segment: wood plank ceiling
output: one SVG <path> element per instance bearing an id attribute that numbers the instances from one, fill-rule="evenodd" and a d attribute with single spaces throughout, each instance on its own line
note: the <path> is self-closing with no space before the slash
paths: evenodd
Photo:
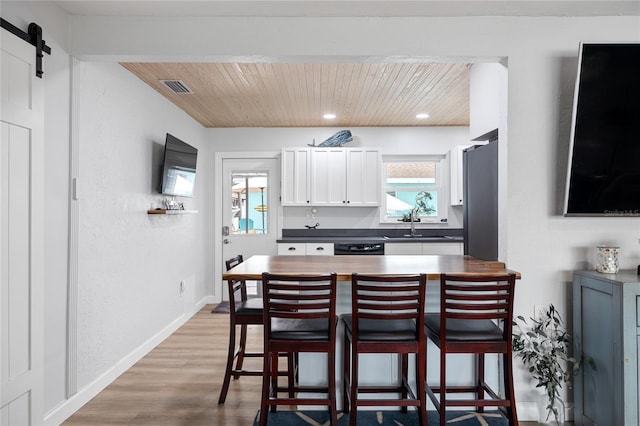
<path id="1" fill-rule="evenodd" d="M 121 63 L 125 67 L 204 126 L 210 128 L 235 127 L 330 127 L 431 126 L 467 126 L 469 122 L 469 76 L 470 64 L 464 63 Z M 176 94 L 165 85 L 164 80 L 178 80 L 193 92 Z M 322 117 L 327 113 L 333 113 L 337 117 L 331 121 Z M 417 113 L 428 113 L 427 119 L 416 119 Z"/>

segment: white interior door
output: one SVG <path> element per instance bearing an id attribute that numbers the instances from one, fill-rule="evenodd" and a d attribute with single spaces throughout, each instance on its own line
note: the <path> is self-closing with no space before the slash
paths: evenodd
<path id="1" fill-rule="evenodd" d="M 1 100 L 0 121 L 0 282 L 1 286 L 0 305 L 0 367 L 0 425 L 27 425 L 43 423 L 43 390 L 44 302 L 43 298 L 44 225 L 43 96 L 42 80 L 35 77 L 35 47 L 2 29 L 0 33 L 0 96 Z"/>
<path id="2" fill-rule="evenodd" d="M 240 254 L 246 259 L 253 255 L 260 254 L 277 254 L 277 241 L 278 211 L 280 192 L 279 161 L 275 158 L 257 158 L 237 159 L 223 159 L 222 182 L 223 210 L 222 261 Z M 249 289 L 256 293 L 258 289 L 256 283 L 248 283 Z M 227 286 L 223 286 L 223 299 L 228 301 Z"/>

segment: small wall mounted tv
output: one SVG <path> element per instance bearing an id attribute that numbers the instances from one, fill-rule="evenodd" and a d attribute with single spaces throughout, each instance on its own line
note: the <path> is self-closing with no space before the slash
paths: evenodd
<path id="1" fill-rule="evenodd" d="M 569 164 L 566 183 L 564 216 L 595 216 L 640 217 L 640 43 L 580 43 L 578 73 L 574 97 Z"/>
<path id="2" fill-rule="evenodd" d="M 197 149 L 172 135 L 167 132 L 165 141 L 164 158 L 161 179 L 161 193 L 165 195 L 187 197 L 193 197 L 194 191 L 196 173 L 197 153 Z"/>

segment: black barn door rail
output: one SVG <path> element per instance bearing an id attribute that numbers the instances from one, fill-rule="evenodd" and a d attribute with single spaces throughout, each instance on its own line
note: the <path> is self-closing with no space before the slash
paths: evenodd
<path id="1" fill-rule="evenodd" d="M 26 33 L 4 19 L 0 17 L 0 26 L 15 35 L 36 47 L 36 76 L 42 78 L 43 73 L 42 64 L 43 52 L 51 55 L 51 49 L 42 38 L 42 28 L 38 25 L 34 23 L 30 23 Z"/>

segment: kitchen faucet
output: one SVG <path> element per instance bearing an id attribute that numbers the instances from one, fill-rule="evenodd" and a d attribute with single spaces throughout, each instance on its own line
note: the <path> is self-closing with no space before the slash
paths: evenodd
<path id="1" fill-rule="evenodd" d="M 409 235 L 405 235 L 405 237 L 418 237 L 422 236 L 421 234 L 417 235 L 415 231 L 415 225 L 417 214 L 417 210 L 415 207 L 411 209 L 410 216 L 410 233 Z"/>
<path id="2" fill-rule="evenodd" d="M 415 235 L 415 224 L 416 208 L 412 208 L 411 213 L 411 225 L 410 223 L 411 228 L 410 233 L 413 238 Z"/>

